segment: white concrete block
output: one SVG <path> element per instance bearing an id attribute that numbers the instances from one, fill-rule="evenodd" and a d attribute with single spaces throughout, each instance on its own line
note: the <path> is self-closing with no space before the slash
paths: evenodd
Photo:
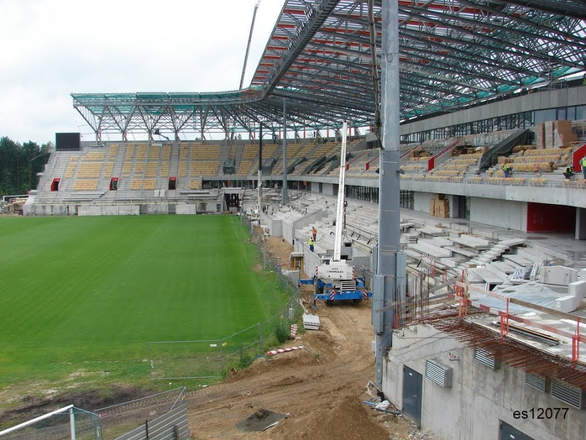
<path id="1" fill-rule="evenodd" d="M 545 266 L 542 271 L 541 281 L 547 284 L 564 285 L 568 285 L 573 282 L 577 280 L 577 270 L 563 266 Z"/>
<path id="2" fill-rule="evenodd" d="M 570 283 L 568 286 L 568 291 L 569 295 L 576 297 L 578 301 L 580 301 L 585 298 L 586 298 L 586 280 L 581 280 Z"/>
<path id="3" fill-rule="evenodd" d="M 555 301 L 558 309 L 563 312 L 568 313 L 575 311 L 581 303 L 581 300 L 579 300 L 574 296 L 568 295 L 558 298 L 556 298 Z"/>

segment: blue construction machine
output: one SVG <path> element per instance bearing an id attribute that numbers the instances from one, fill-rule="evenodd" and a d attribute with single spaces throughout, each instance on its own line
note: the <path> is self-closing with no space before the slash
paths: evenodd
<path id="1" fill-rule="evenodd" d="M 318 300 L 325 301 L 328 306 L 336 302 L 345 301 L 359 302 L 372 296 L 372 292 L 367 290 L 364 278 L 356 276 L 354 269 L 348 259 L 348 255 L 342 255 L 344 224 L 345 193 L 344 188 L 345 183 L 347 122 L 344 122 L 342 132 L 342 140 L 340 160 L 340 167 L 335 230 L 334 249 L 333 256 L 324 256 L 315 270 L 315 276 L 311 279 L 299 279 L 299 285 L 314 285 L 314 305 Z M 347 249 L 351 243 L 344 243 Z"/>

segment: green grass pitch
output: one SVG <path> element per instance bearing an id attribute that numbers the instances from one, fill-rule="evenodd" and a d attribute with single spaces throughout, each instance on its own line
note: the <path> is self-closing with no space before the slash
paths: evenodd
<path id="1" fill-rule="evenodd" d="M 58 380 L 80 371 L 99 373 L 116 380 L 148 376 L 146 341 L 211 339 L 225 336 L 269 317 L 282 307 L 286 301 L 273 275 L 252 270 L 259 261 L 255 247 L 247 242 L 248 232 L 234 216 L 143 216 L 139 217 L 94 217 L 0 218 L 0 386 L 32 380 Z"/>

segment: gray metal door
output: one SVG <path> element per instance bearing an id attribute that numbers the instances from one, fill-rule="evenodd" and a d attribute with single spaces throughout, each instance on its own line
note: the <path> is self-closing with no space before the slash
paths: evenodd
<path id="1" fill-rule="evenodd" d="M 403 366 L 403 412 L 412 418 L 417 424 L 419 428 L 421 424 L 422 388 L 422 375 L 406 366 Z"/>
<path id="2" fill-rule="evenodd" d="M 510 425 L 500 420 L 500 434 L 499 439 L 502 440 L 534 440 L 534 439 L 523 433 L 519 431 Z"/>

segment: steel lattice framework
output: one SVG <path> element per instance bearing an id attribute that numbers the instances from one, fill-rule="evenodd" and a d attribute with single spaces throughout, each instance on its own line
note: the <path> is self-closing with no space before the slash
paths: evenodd
<path id="1" fill-rule="evenodd" d="M 338 127 L 345 118 L 354 126 L 372 125 L 375 112 L 375 94 L 372 49 L 380 66 L 381 48 L 381 0 L 286 0 L 249 87 L 243 90 L 218 93 L 182 93 L 72 94 L 74 106 L 100 139 L 101 133 L 120 133 L 125 140 L 131 132 L 147 132 L 150 138 L 157 129 L 176 137 L 194 135 L 205 138 L 205 133 L 220 132 L 228 136 L 237 131 L 247 131 L 252 138 L 261 123 L 275 134 L 281 125 L 283 100 L 287 102 L 287 127 L 296 133 L 306 128 Z M 570 74 L 586 70 L 586 6 L 582 0 L 553 1 L 543 0 L 399 0 L 401 118 L 406 119 L 423 117 L 503 96 L 525 87 L 554 82 Z M 373 21 L 369 20 L 369 5 L 371 1 Z"/>

